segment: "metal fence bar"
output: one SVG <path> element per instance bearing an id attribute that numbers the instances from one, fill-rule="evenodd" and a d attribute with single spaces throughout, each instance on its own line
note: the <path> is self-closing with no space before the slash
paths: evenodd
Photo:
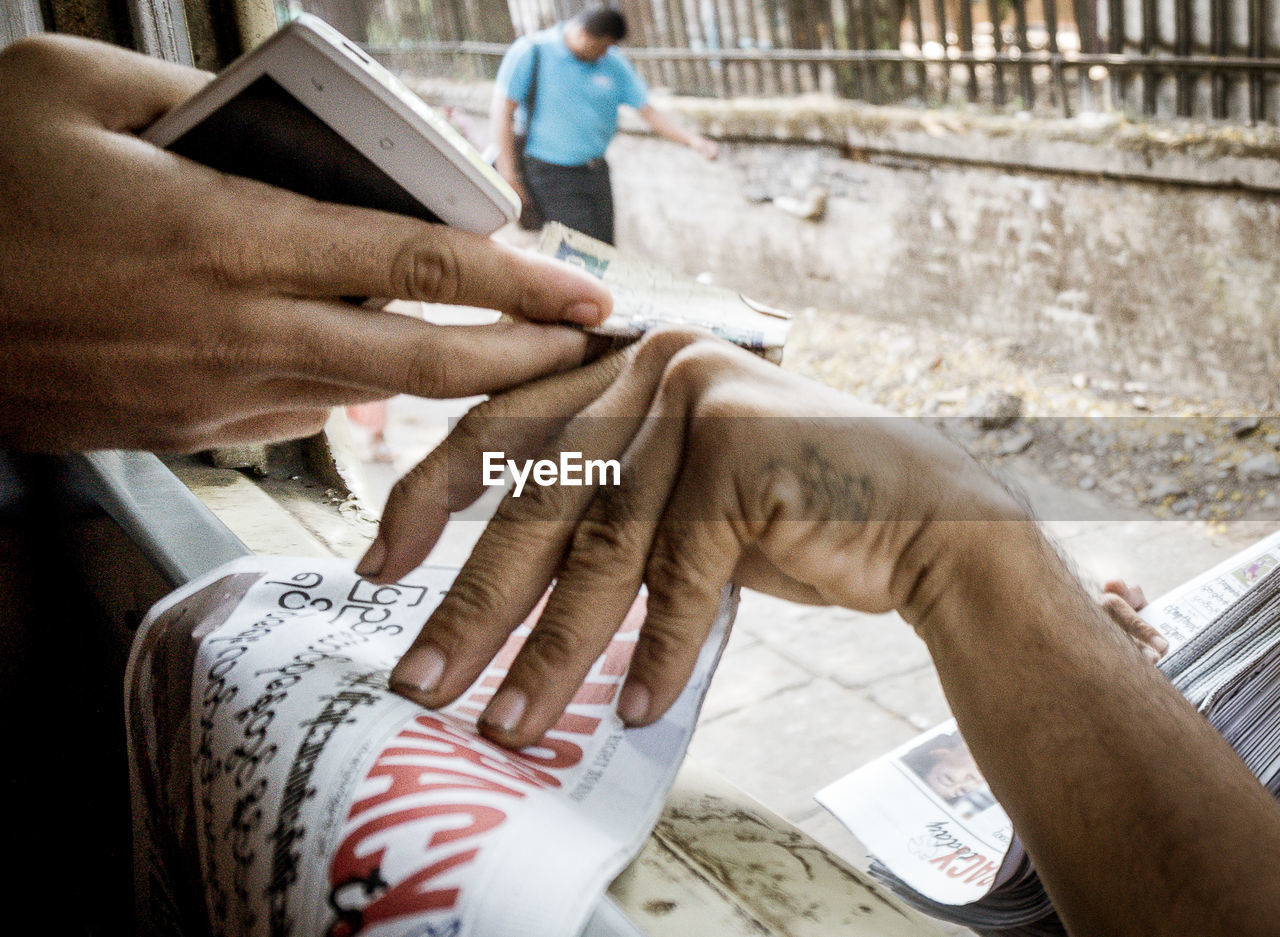
<path id="1" fill-rule="evenodd" d="M 938 32 L 937 40 L 941 48 L 941 102 L 945 104 L 951 99 L 951 66 L 949 56 L 949 47 L 946 10 L 945 0 L 934 0 L 933 14 L 936 28 Z"/>
<path id="2" fill-rule="evenodd" d="M 993 72 L 993 102 L 998 107 L 1003 107 L 1006 102 L 1006 91 L 1004 79 L 1004 73 L 1001 63 L 1004 48 L 1002 24 L 1002 13 L 1000 0 L 988 0 L 988 10 L 992 31 L 993 53 L 992 59 L 994 63 Z"/>
<path id="3" fill-rule="evenodd" d="M 972 4 L 966 0 L 961 0 L 959 5 L 960 15 L 960 24 L 958 37 L 961 54 L 972 54 L 974 50 L 974 26 L 972 14 Z M 976 66 L 970 63 L 967 68 L 967 76 L 966 92 L 968 100 L 975 103 L 978 99 L 979 91 Z"/>
<path id="4" fill-rule="evenodd" d="M 821 37 L 811 10 L 812 5 L 804 0 L 789 0 L 786 5 L 788 26 L 789 44 L 792 47 L 815 49 L 823 48 Z M 821 87 L 820 68 L 816 65 L 806 65 L 798 75 L 799 86 L 806 91 L 815 91 Z"/>
<path id="5" fill-rule="evenodd" d="M 668 40 L 674 45 L 684 46 L 688 44 L 690 37 L 684 18 L 683 0 L 668 0 L 667 7 Z M 689 59 L 677 64 L 677 90 L 683 93 L 692 93 L 698 85 L 697 70 Z"/>
<path id="6" fill-rule="evenodd" d="M 1107 51 L 1114 54 L 1124 54 L 1126 47 L 1124 0 L 1108 0 L 1108 34 Z M 1122 74 L 1112 84 L 1112 92 L 1113 106 L 1123 110 L 1127 100 L 1129 78 L 1128 74 Z"/>
<path id="7" fill-rule="evenodd" d="M 1093 53 L 1100 52 L 1097 17 L 1097 0 L 1072 0 L 1072 6 L 1077 32 L 1080 52 Z M 1080 70 L 1077 79 L 1078 92 L 1082 103 L 1082 108 L 1091 105 L 1093 90 L 1090 78 L 1086 70 Z"/>
<path id="8" fill-rule="evenodd" d="M 1070 116 L 1071 107 L 1067 92 L 1064 70 L 1059 62 L 1051 67 L 1052 82 L 1051 86 L 1050 103 L 1061 111 L 1066 116 Z M 1043 6 L 1047 36 L 1047 48 L 1050 54 L 1055 56 L 1060 54 L 1058 31 L 1059 26 L 1056 0 L 1043 0 Z"/>
<path id="9" fill-rule="evenodd" d="M 877 49 L 879 44 L 877 24 L 872 7 L 872 0 L 858 0 L 862 26 L 862 43 L 865 49 Z M 882 90 L 882 73 L 880 68 L 874 65 L 869 65 L 866 72 L 869 77 L 868 90 L 864 97 L 873 103 L 882 103 L 883 99 Z"/>
<path id="10" fill-rule="evenodd" d="M 906 6 L 907 0 L 897 0 L 894 6 L 895 14 L 892 23 L 885 23 L 892 31 L 892 40 L 895 48 L 901 48 L 901 25 L 906 14 Z M 899 100 L 905 97 L 907 84 L 907 64 L 904 60 L 895 71 L 896 75 L 896 81 L 893 93 L 893 99 Z"/>
<path id="11" fill-rule="evenodd" d="M 1250 0 L 1248 14 L 1249 51 L 1251 56 L 1261 58 L 1266 54 L 1266 0 Z M 1266 75 L 1252 74 L 1249 78 L 1249 118 L 1251 123 L 1256 123 L 1265 119 L 1266 109 Z"/>
<path id="12" fill-rule="evenodd" d="M 1140 43 L 1141 54 L 1150 56 L 1153 52 L 1158 32 L 1156 0 L 1141 0 L 1143 34 Z M 1157 90 L 1155 73 L 1146 69 L 1142 73 L 1143 113 L 1154 114 L 1157 108 Z"/>
<path id="13" fill-rule="evenodd" d="M 1225 55 L 1228 28 L 1227 17 L 1228 10 L 1225 0 L 1210 0 L 1210 49 L 1214 55 Z M 1225 74 L 1215 73 L 1211 76 L 1212 90 L 1212 115 L 1216 120 L 1226 116 L 1228 103 L 1228 89 Z"/>
<path id="14" fill-rule="evenodd" d="M 923 47 L 924 43 L 923 28 L 923 16 L 921 0 L 907 0 L 907 4 L 915 42 L 922 58 L 915 70 L 916 74 L 916 86 L 921 102 L 928 102 L 928 81 L 926 67 L 923 61 Z"/>
<path id="15" fill-rule="evenodd" d="M 767 42 L 769 50 L 779 49 L 779 32 L 780 20 L 778 0 L 763 0 L 762 7 L 763 15 L 761 37 Z M 783 93 L 794 91 L 794 74 L 791 70 L 783 69 L 779 63 L 775 62 L 772 75 L 776 92 Z"/>
<path id="16" fill-rule="evenodd" d="M 717 17 L 717 24 L 719 44 L 721 48 L 738 48 L 739 34 L 736 0 L 728 0 L 723 4 L 713 4 Z M 741 66 L 726 62 L 723 66 L 724 81 L 728 96 L 734 96 L 746 93 L 745 89 L 746 85 L 744 71 Z"/>
<path id="17" fill-rule="evenodd" d="M 1175 35 L 1174 54 L 1181 57 L 1190 56 L 1191 44 L 1192 0 L 1175 0 L 1174 10 L 1175 20 Z M 1193 107 L 1191 75 L 1181 71 L 1175 77 L 1175 109 L 1178 116 L 1187 117 L 1191 116 Z"/>
<path id="18" fill-rule="evenodd" d="M 698 45 L 711 51 L 719 48 L 718 38 L 714 45 L 708 32 L 708 23 L 702 18 L 698 0 L 686 0 L 685 12 L 690 45 Z M 708 58 L 699 72 L 699 80 L 702 88 L 716 88 L 716 96 L 724 96 L 723 77 L 723 62 Z"/>
<path id="19" fill-rule="evenodd" d="M 1016 45 L 1024 57 L 1030 50 L 1025 0 L 1012 0 L 1015 17 L 1015 29 Z M 1030 63 L 1024 63 L 1019 66 L 1020 93 L 1023 103 L 1023 107 L 1029 109 L 1033 107 L 1035 96 Z"/>

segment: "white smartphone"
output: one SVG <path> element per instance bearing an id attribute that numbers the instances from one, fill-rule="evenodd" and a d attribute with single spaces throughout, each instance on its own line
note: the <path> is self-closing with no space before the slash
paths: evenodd
<path id="1" fill-rule="evenodd" d="M 222 71 L 200 92 L 159 119 L 141 135 L 146 140 L 227 173 L 258 179 L 317 199 L 400 213 L 486 235 L 517 217 L 520 203 L 516 193 L 455 129 L 359 47 L 317 17 L 304 13 Z"/>

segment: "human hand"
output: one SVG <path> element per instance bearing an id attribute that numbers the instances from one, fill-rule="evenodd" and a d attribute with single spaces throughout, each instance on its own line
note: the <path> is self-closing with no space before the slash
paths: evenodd
<path id="1" fill-rule="evenodd" d="M 627 612 L 642 582 L 648 587 L 647 614 L 617 709 L 627 724 L 645 724 L 661 716 L 683 688 L 718 607 L 722 589 L 730 581 L 795 600 L 882 612 L 896 607 L 909 616 L 929 603 L 920 570 L 971 535 L 951 536 L 970 519 L 1023 517 L 1009 497 L 963 453 L 930 431 L 788 374 L 737 348 L 687 332 L 659 332 L 576 373 L 548 378 L 492 399 L 470 413 L 426 461 L 397 484 L 388 502 L 378 538 L 357 570 L 377 581 L 395 581 L 423 560 L 449 515 L 478 496 L 481 454 L 499 447 L 514 460 L 574 451 L 585 459 L 621 460 L 621 485 L 614 487 L 527 486 L 519 499 L 507 495 L 450 591 L 391 676 L 395 689 L 428 706 L 442 706 L 462 694 L 555 580 L 546 608 L 481 720 L 482 732 L 505 746 L 533 743 L 557 719 Z M 510 418 L 521 413 L 541 413 L 538 420 Z"/>
<path id="2" fill-rule="evenodd" d="M 691 148 L 700 155 L 709 161 L 714 161 L 718 157 L 720 149 L 719 144 L 699 135 L 693 137 L 691 144 Z"/>
<path id="3" fill-rule="evenodd" d="M 1169 650 L 1169 642 L 1157 629 L 1137 614 L 1148 603 L 1141 587 L 1130 586 L 1122 580 L 1110 580 L 1104 586 L 1104 595 L 1100 604 L 1112 622 L 1118 626 L 1130 637 L 1146 659 L 1156 664 Z"/>
<path id="4" fill-rule="evenodd" d="M 135 134 L 207 82 L 209 75 L 87 40 L 49 36 L 13 43 L 0 57 L 0 270 L 0 305 L 7 361 L 0 383 L 0 444 L 51 451 L 111 447 L 191 450 L 218 444 L 292 437 L 319 431 L 331 408 L 405 393 L 449 397 L 491 392 L 580 364 L 591 339 L 578 331 L 539 323 L 598 324 L 612 303 L 597 281 L 566 266 L 457 230 L 379 212 L 321 203 L 247 179 L 224 175 L 141 141 Z M 439 327 L 406 316 L 352 307 L 339 299 L 353 294 L 492 307 L 519 318 L 483 327 Z"/>

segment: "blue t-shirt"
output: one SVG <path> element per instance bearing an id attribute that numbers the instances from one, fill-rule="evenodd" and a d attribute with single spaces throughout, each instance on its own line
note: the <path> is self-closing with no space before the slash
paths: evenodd
<path id="1" fill-rule="evenodd" d="M 617 131 L 617 110 L 622 103 L 638 109 L 647 104 L 647 87 L 618 48 L 612 46 L 598 62 L 585 63 L 573 55 L 563 39 L 563 24 L 517 40 L 503 58 L 497 77 L 498 92 L 521 104 L 516 114 L 517 127 L 526 127 L 524 108 L 532 74 L 534 42 L 538 45 L 538 80 L 532 126 L 527 127 L 526 153 L 539 160 L 560 165 L 580 165 L 602 156 Z"/>

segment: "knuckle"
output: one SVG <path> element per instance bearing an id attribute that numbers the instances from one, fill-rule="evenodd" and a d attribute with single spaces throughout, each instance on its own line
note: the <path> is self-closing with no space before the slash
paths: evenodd
<path id="1" fill-rule="evenodd" d="M 4 71 L 8 83 L 15 79 L 33 81 L 54 77 L 54 73 L 62 70 L 68 60 L 67 48 L 64 40 L 52 35 L 43 33 L 22 38 L 11 43 L 0 52 L 0 70 Z"/>
<path id="2" fill-rule="evenodd" d="M 698 647 L 694 636 L 689 634 L 687 630 L 672 623 L 657 621 L 647 621 L 641 630 L 633 660 L 647 672 L 669 674 L 683 671 L 688 668 L 691 649 Z"/>
<path id="3" fill-rule="evenodd" d="M 215 374 L 246 374 L 254 370 L 261 351 L 254 342 L 248 341 L 234 329 L 229 329 L 197 338 L 191 348 L 191 363 L 197 371 Z"/>
<path id="4" fill-rule="evenodd" d="M 639 507 L 637 494 L 638 472 L 632 467 L 628 466 L 624 471 L 617 485 L 602 484 L 597 490 L 584 516 L 584 521 L 619 527 L 629 526 L 638 519 Z"/>
<path id="5" fill-rule="evenodd" d="M 732 347 L 718 341 L 704 339 L 683 347 L 669 359 L 663 372 L 662 386 L 665 393 L 671 390 L 704 392 L 711 381 L 732 365 L 733 357 Z"/>
<path id="6" fill-rule="evenodd" d="M 453 452 L 471 457 L 478 453 L 510 449 L 510 440 L 522 438 L 525 419 L 506 414 L 505 401 L 498 398 L 490 397 L 470 409 L 454 426 L 448 435 L 448 445 Z"/>
<path id="7" fill-rule="evenodd" d="M 467 455 L 487 450 L 494 439 L 494 424 L 489 418 L 486 408 L 490 405 L 490 401 L 485 401 L 470 410 L 460 418 L 450 430 L 443 445 L 454 455 Z"/>
<path id="8" fill-rule="evenodd" d="M 568 494 L 558 485 L 540 485 L 531 481 L 526 484 L 518 498 L 514 494 L 514 489 L 505 496 L 495 513 L 495 517 L 507 522 L 526 523 L 542 525 L 564 520 L 569 516 Z"/>
<path id="9" fill-rule="evenodd" d="M 395 481 L 389 492 L 388 501 L 407 499 L 412 500 L 425 491 L 434 490 L 439 477 L 440 468 L 439 461 L 439 448 L 431 452 Z"/>
<path id="10" fill-rule="evenodd" d="M 545 616 L 526 638 L 522 654 L 522 664 L 555 673 L 563 673 L 577 666 L 587 643 L 571 629 L 554 620 L 548 620 Z"/>
<path id="11" fill-rule="evenodd" d="M 464 569 L 455 581 L 442 603 L 440 614 L 431 617 L 433 639 L 446 635 L 452 638 L 449 644 L 466 643 L 466 637 L 477 629 L 499 624 L 503 609 L 501 578 L 497 570 L 485 564 L 474 564 Z"/>
<path id="12" fill-rule="evenodd" d="M 298 414 L 294 428 L 290 429 L 288 438 L 298 438 L 315 435 L 323 431 L 328 423 L 330 415 L 330 411 L 326 409 L 312 409 L 302 411 Z"/>
<path id="13" fill-rule="evenodd" d="M 1108 594 L 1102 598 L 1100 603 L 1102 608 L 1113 618 L 1119 620 L 1124 618 L 1127 612 L 1131 611 L 1131 606 L 1122 598 L 1113 594 Z"/>
<path id="14" fill-rule="evenodd" d="M 662 597 L 678 591 L 680 584 L 688 582 L 690 572 L 687 559 L 692 553 L 685 547 L 692 538 L 691 524 L 687 521 L 666 521 L 659 532 L 646 563 L 644 580 L 651 586 L 650 606 Z"/>
<path id="15" fill-rule="evenodd" d="M 1148 623 L 1140 619 L 1133 620 L 1133 634 L 1145 642 L 1149 643 L 1162 637 L 1159 631 Z"/>
<path id="16" fill-rule="evenodd" d="M 413 387 L 420 395 L 431 397 L 440 397 L 449 396 L 451 392 L 453 373 L 452 365 L 445 355 L 441 355 L 433 346 L 424 343 L 415 350 L 409 360 L 405 386 Z"/>
<path id="17" fill-rule="evenodd" d="M 392 283 L 404 298 L 450 303 L 460 295 L 461 279 L 459 257 L 451 244 L 444 240 L 428 240 L 420 236 L 409 240 L 396 255 L 392 269 Z"/>
<path id="18" fill-rule="evenodd" d="M 238 225 L 242 223 L 237 213 L 245 204 L 261 204 L 262 197 L 257 184 L 239 176 L 202 173 L 199 183 L 191 182 L 200 198 L 207 200 L 207 209 L 173 211 L 153 237 L 158 244 L 203 281 L 223 290 L 261 286 L 283 269 L 294 269 L 302 264 L 303 258 L 285 246 L 262 238 L 244 236 Z"/>
<path id="19" fill-rule="evenodd" d="M 635 525 L 590 514 L 582 519 L 575 530 L 571 541 L 570 565 L 577 568 L 614 569 L 620 557 L 636 555 L 641 552 L 641 542 Z"/>
<path id="20" fill-rule="evenodd" d="M 706 333 L 688 328 L 665 326 L 648 331 L 634 346 L 637 364 L 646 367 L 662 368 L 676 355 L 691 345 L 707 341 Z"/>

